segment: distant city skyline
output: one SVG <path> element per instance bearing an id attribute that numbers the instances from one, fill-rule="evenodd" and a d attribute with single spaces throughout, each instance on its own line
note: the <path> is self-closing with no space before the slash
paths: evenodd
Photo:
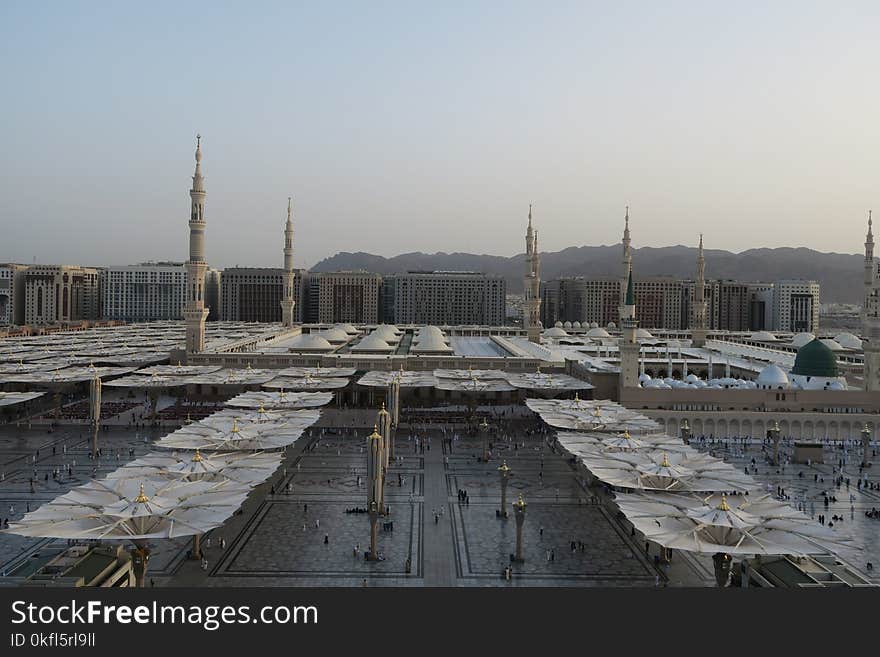
<path id="1" fill-rule="evenodd" d="M 341 250 L 389 256 L 410 252 L 462 252 L 508 256 L 523 252 L 521 230 L 531 202 L 541 251 L 620 243 L 625 205 L 630 206 L 633 247 L 696 244 L 701 231 L 709 250 L 788 246 L 851 254 L 860 253 L 869 207 L 879 208 L 880 133 L 874 113 L 880 93 L 872 82 L 879 55 L 880 12 L 874 3 L 704 6 L 695 3 L 603 5 L 587 3 L 486 3 L 434 6 L 380 3 L 369 8 L 267 5 L 218 8 L 206 3 L 119 6 L 109 3 L 35 5 L 11 1 L 0 6 L 0 78 L 9 92 L 0 108 L 0 214 L 3 218 L 0 261 L 100 266 L 187 259 L 189 199 L 196 132 L 203 134 L 206 205 L 206 258 L 211 267 L 252 266 L 281 267 L 287 196 L 294 198 L 294 267 L 308 268 Z"/>

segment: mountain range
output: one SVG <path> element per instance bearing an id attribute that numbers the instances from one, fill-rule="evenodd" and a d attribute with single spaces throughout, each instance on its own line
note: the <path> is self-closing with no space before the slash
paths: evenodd
<path id="1" fill-rule="evenodd" d="M 706 279 L 728 279 L 769 282 L 787 279 L 817 280 L 820 284 L 820 297 L 823 303 L 862 303 L 863 255 L 827 253 L 803 247 L 753 248 L 739 253 L 720 250 L 705 250 Z M 508 257 L 483 254 L 457 253 L 407 253 L 388 258 L 362 252 L 340 252 L 317 263 L 311 270 L 319 272 L 363 270 L 384 274 L 400 273 L 413 270 L 476 271 L 505 277 L 509 293 L 522 293 L 525 254 Z M 581 276 L 589 278 L 616 277 L 622 269 L 622 246 L 618 245 L 570 247 L 556 252 L 541 252 L 541 276 L 544 281 L 563 276 Z M 697 253 L 696 247 L 677 246 L 633 248 L 634 273 L 636 277 L 669 276 L 680 278 L 694 278 Z"/>

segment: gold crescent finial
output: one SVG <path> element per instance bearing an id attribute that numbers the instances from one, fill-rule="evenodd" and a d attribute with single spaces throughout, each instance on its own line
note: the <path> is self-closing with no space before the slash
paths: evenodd
<path id="1" fill-rule="evenodd" d="M 135 503 L 145 503 L 149 501 L 149 498 L 145 494 L 144 486 L 143 481 L 140 485 L 139 492 L 138 496 L 134 500 Z"/>
<path id="2" fill-rule="evenodd" d="M 203 458 L 200 453 L 200 450 L 197 448 L 194 455 L 192 459 L 192 462 L 199 462 L 203 461 Z"/>
<path id="3" fill-rule="evenodd" d="M 721 497 L 721 501 L 717 509 L 723 511 L 730 511 L 730 508 L 727 502 L 725 493 L 724 495 L 723 493 Z"/>
<path id="4" fill-rule="evenodd" d="M 666 453 L 663 454 L 663 459 L 661 463 L 661 467 L 667 467 L 665 468 L 671 467 L 671 465 L 668 459 L 668 457 Z"/>

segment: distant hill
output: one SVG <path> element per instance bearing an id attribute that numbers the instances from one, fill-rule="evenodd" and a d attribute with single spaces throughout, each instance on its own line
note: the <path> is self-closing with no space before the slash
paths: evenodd
<path id="1" fill-rule="evenodd" d="M 705 250 L 707 279 L 725 278 L 746 281 L 769 281 L 785 279 L 811 279 L 820 282 L 822 302 L 861 303 L 863 255 L 825 253 L 806 248 L 753 248 L 740 253 L 717 250 Z M 521 292 L 525 258 L 524 253 L 509 257 L 480 254 L 458 253 L 407 253 L 388 258 L 361 252 L 356 253 L 340 252 L 317 263 L 311 271 L 365 270 L 384 274 L 399 273 L 411 270 L 471 270 L 504 276 L 511 293 Z M 541 279 L 548 280 L 561 276 L 612 277 L 620 273 L 622 246 L 618 245 L 570 247 L 561 251 L 541 253 Z M 633 250 L 634 270 L 637 276 L 671 276 L 681 278 L 692 278 L 695 270 L 696 248 L 678 245 L 658 248 L 646 247 Z"/>

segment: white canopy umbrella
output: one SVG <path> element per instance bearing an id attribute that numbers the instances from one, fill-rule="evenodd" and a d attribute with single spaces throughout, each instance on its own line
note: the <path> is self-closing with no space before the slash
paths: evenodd
<path id="1" fill-rule="evenodd" d="M 661 431 L 657 422 L 641 414 L 614 403 L 600 400 L 581 400 L 577 397 L 573 400 L 526 399 L 526 405 L 535 412 L 549 425 L 556 428 L 592 432 L 606 431 L 610 432 L 651 433 Z"/>
<path id="2" fill-rule="evenodd" d="M 205 480 L 212 481 L 230 480 L 246 486 L 252 487 L 265 481 L 280 465 L 283 456 L 278 452 L 212 452 L 204 453 L 197 449 L 195 452 L 153 452 L 131 462 L 107 475 L 107 479 L 127 478 L 136 480 L 145 478 L 193 481 Z"/>
<path id="3" fill-rule="evenodd" d="M 307 375 L 303 377 L 280 376 L 262 385 L 263 389 L 270 390 L 299 391 L 315 391 L 339 389 L 346 387 L 349 383 L 349 378 L 333 377 L 322 377 Z"/>
<path id="4" fill-rule="evenodd" d="M 598 479 L 616 488 L 663 491 L 703 492 L 756 490 L 759 486 L 752 477 L 740 472 L 723 461 L 690 449 L 678 452 L 667 453 L 652 449 L 645 449 L 637 451 L 608 453 L 598 448 L 593 451 L 584 446 L 576 456 L 584 466 Z"/>
<path id="5" fill-rule="evenodd" d="M 314 424 L 320 416 L 320 412 L 314 409 L 289 412 L 282 422 L 242 422 L 236 417 L 222 416 L 218 417 L 212 416 L 201 421 L 181 428 L 155 442 L 156 447 L 177 449 L 230 451 L 247 450 L 268 450 L 284 448 L 298 440 L 306 428 Z"/>
<path id="6" fill-rule="evenodd" d="M 729 576 L 731 555 L 782 555 L 805 556 L 853 548 L 852 539 L 836 530 L 817 523 L 788 505 L 765 495 L 715 495 L 707 497 L 662 493 L 658 494 L 619 494 L 616 500 L 620 509 L 634 526 L 647 538 L 666 548 L 714 555 L 717 582 L 725 587 Z"/>
<path id="7" fill-rule="evenodd" d="M 226 407 L 256 409 L 261 408 L 279 410 L 292 410 L 321 407 L 331 402 L 334 394 L 326 392 L 286 392 L 281 389 L 277 391 L 249 391 L 231 399 L 226 402 Z"/>
<path id="8" fill-rule="evenodd" d="M 90 481 L 47 503 L 10 525 L 6 532 L 24 536 L 88 540 L 122 540 L 134 543 L 135 574 L 142 587 L 149 553 L 147 542 L 151 539 L 166 539 L 200 535 L 219 526 L 241 506 L 251 488 L 233 482 L 189 481 L 154 478 L 141 479 L 117 478 Z"/>

